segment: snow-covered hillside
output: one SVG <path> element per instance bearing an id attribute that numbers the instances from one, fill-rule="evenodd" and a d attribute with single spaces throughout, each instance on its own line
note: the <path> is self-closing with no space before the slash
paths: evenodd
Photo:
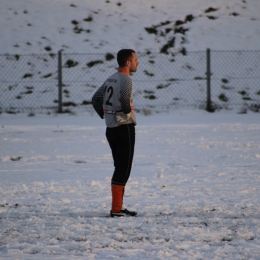
<path id="1" fill-rule="evenodd" d="M 214 50 L 254 50 L 259 49 L 260 29 L 260 0 L 197 0 L 187 1 L 165 0 L 134 0 L 130 1 L 118 0 L 8 0 L 2 0 L 0 4 L 0 54 L 23 54 L 56 52 L 61 49 L 71 53 L 101 53 L 114 52 L 122 48 L 130 47 L 139 52 L 160 52 L 166 44 L 170 51 L 176 52 L 184 48 L 188 51 L 195 51 L 204 50 L 209 47 Z"/>

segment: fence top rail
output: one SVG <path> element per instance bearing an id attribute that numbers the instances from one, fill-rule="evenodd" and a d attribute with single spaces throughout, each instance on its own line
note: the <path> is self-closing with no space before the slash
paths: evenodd
<path id="1" fill-rule="evenodd" d="M 231 53 L 240 52 L 247 53 L 260 52 L 260 50 L 212 50 L 210 49 L 211 52 L 218 52 L 227 53 L 227 52 Z"/>
<path id="2" fill-rule="evenodd" d="M 0 56 L 6 57 L 9 56 L 15 56 L 19 55 L 20 57 L 25 56 L 56 56 L 59 51 L 57 53 L 53 52 L 45 53 L 38 53 L 24 54 L 14 53 L 12 54 L 8 53 L 4 54 L 0 54 Z M 216 50 L 208 49 L 212 52 L 219 52 L 225 53 L 230 52 L 228 53 L 241 52 L 248 52 L 246 53 L 253 52 L 260 52 L 260 50 Z M 156 52 L 136 52 L 139 53 L 141 55 L 158 55 L 173 56 L 178 54 L 182 55 L 184 54 L 178 53 L 180 52 L 165 54 L 166 53 Z M 63 50 L 62 49 L 64 55 L 104 55 L 108 53 L 109 52 L 91 53 L 80 53 L 70 52 L 66 52 Z M 188 55 L 190 53 L 203 53 L 206 51 L 187 51 Z M 113 54 L 117 54 L 115 53 L 110 53 Z"/>

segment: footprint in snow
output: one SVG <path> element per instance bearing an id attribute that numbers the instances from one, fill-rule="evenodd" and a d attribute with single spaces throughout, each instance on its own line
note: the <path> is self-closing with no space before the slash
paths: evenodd
<path id="1" fill-rule="evenodd" d="M 10 157 L 10 160 L 13 161 L 18 161 L 22 159 L 24 157 L 20 156 L 14 156 Z"/>
<path id="2" fill-rule="evenodd" d="M 87 161 L 83 160 L 75 160 L 74 163 L 87 163 Z"/>

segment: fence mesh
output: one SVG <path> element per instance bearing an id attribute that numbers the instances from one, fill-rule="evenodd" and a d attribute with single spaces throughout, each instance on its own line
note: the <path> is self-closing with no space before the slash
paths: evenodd
<path id="1" fill-rule="evenodd" d="M 207 52 L 191 52 L 184 55 L 180 53 L 168 55 L 157 53 L 137 53 L 139 62 L 138 71 L 132 75 L 135 107 L 139 109 L 153 107 L 189 106 L 196 107 L 205 107 L 207 98 L 206 69 Z M 44 55 L 0 55 L 1 84 L 0 105 L 1 110 L 16 109 L 58 109 L 58 54 L 48 54 Z M 245 51 L 237 51 L 227 52 L 211 51 L 211 99 L 215 106 L 228 108 L 234 105 L 242 106 L 246 104 L 259 106 L 260 100 L 260 85 L 259 81 L 260 51 L 251 52 Z M 111 53 L 101 54 L 78 54 L 62 53 L 62 106 L 83 106 L 90 107 L 92 97 L 97 88 L 101 86 L 105 79 L 117 70 L 116 54 Z"/>
<path id="2" fill-rule="evenodd" d="M 4 55 L 0 56 L 0 63 L 1 77 L 0 82 L 1 86 L 0 103 L 0 107 L 3 109 L 35 109 L 51 107 L 55 106 L 54 101 L 57 97 L 57 60 L 56 55 Z"/>
<path id="3" fill-rule="evenodd" d="M 260 51 L 237 51 L 223 52 L 215 51 L 211 53 L 211 81 L 212 101 L 224 107 L 229 107 L 229 105 L 239 105 L 260 108 Z"/>

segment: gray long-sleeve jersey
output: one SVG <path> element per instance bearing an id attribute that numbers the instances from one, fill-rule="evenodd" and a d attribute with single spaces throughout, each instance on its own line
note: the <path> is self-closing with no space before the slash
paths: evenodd
<path id="1" fill-rule="evenodd" d="M 99 89 L 95 93 L 92 98 L 92 104 L 95 110 L 102 119 L 105 118 L 106 126 L 110 128 L 116 127 L 122 124 L 128 124 L 132 123 L 136 124 L 136 117 L 134 112 L 133 99 L 132 86 L 132 82 L 131 78 L 120 72 L 116 72 L 116 73 L 110 76 Z M 120 123 L 117 119 L 116 114 L 118 112 L 122 112 L 125 114 L 130 114 L 130 118 L 126 121 L 124 123 Z"/>

